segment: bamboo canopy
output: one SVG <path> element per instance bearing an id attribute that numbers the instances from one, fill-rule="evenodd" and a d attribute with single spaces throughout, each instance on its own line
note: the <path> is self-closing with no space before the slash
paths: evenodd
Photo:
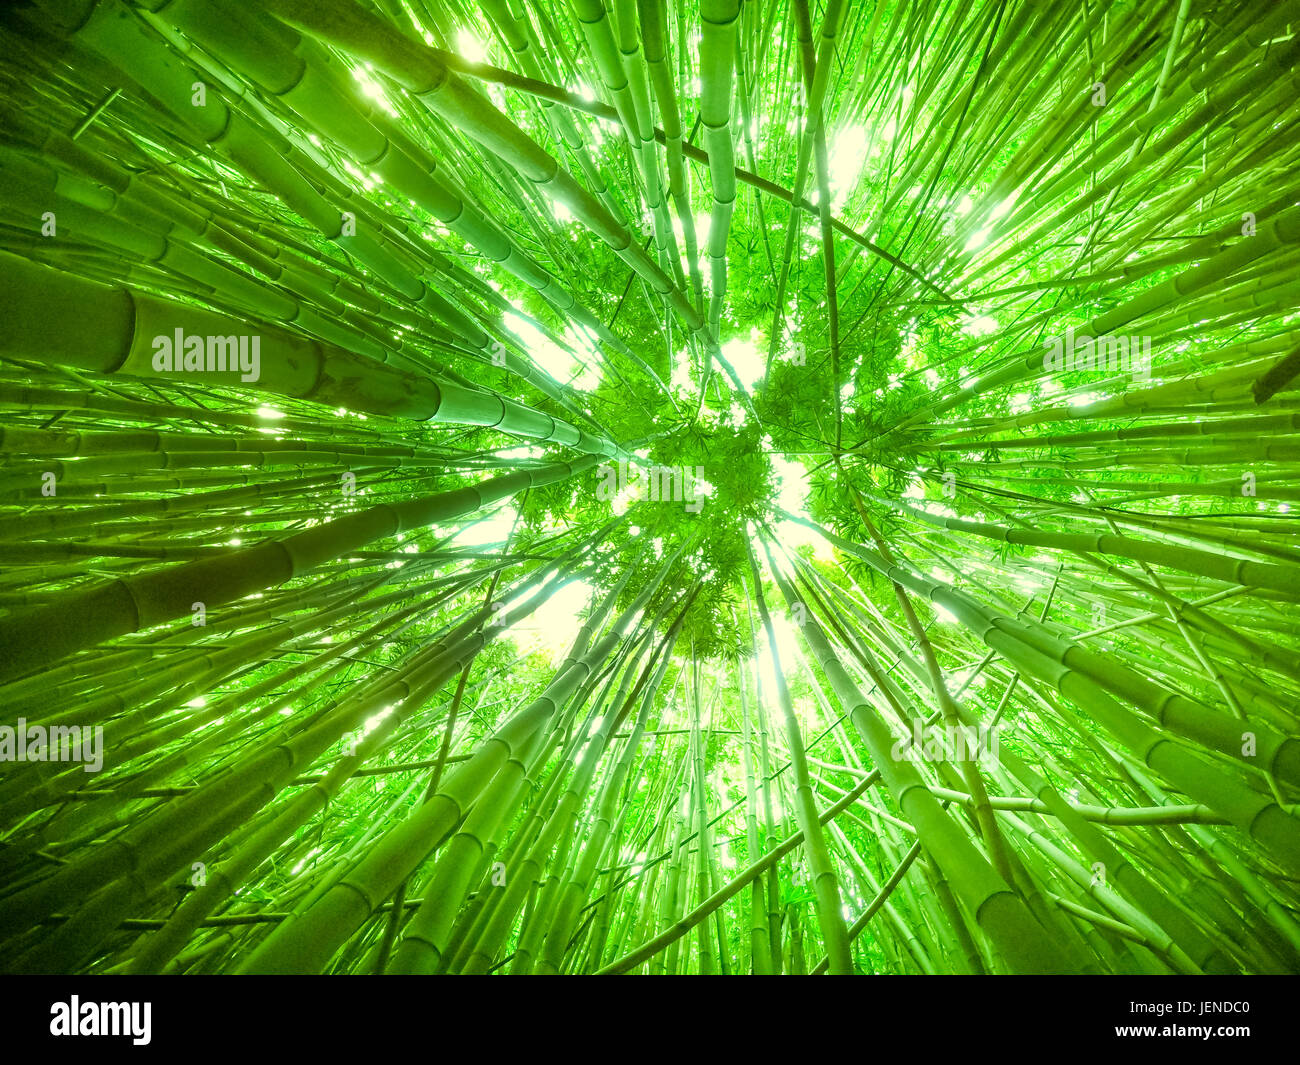
<path id="1" fill-rule="evenodd" d="M 0 972 L 15 973 L 1263 974 L 1300 972 L 1300 72 L 1300 3 L 750 0 L 25 0 L 0 12 Z"/>

